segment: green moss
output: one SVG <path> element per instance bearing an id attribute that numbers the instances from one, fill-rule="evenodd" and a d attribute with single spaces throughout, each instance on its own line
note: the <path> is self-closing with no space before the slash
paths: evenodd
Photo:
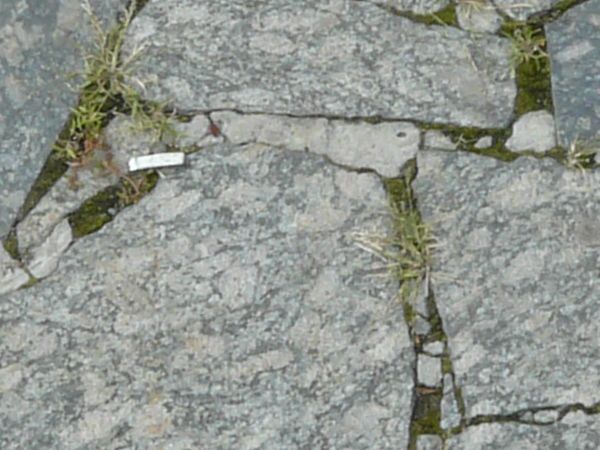
<path id="1" fill-rule="evenodd" d="M 67 170 L 68 166 L 63 158 L 62 159 L 57 151 L 52 151 L 50 154 L 27 195 L 24 202 L 19 211 L 17 217 L 20 222 L 37 204 L 40 200 Z"/>
<path id="2" fill-rule="evenodd" d="M 442 398 L 442 391 L 438 389 L 430 393 L 424 394 L 417 392 L 410 428 L 412 438 L 424 434 L 435 434 L 440 436 L 444 436 L 444 431 L 441 427 L 440 423 L 441 419 L 441 410 L 440 406 Z"/>
<path id="3" fill-rule="evenodd" d="M 7 253 L 14 259 L 18 261 L 20 260 L 20 256 L 17 233 L 15 229 L 11 229 L 8 234 L 3 241 L 3 246 Z"/>
<path id="4" fill-rule="evenodd" d="M 119 208 L 119 198 L 118 193 L 121 189 L 120 186 L 112 186 L 101 191 L 84 202 L 77 211 L 73 212 L 69 217 L 69 222 L 72 228 L 73 236 L 76 238 L 87 235 L 98 230 L 113 219 L 114 215 L 109 212 L 111 209 L 115 211 Z"/>
<path id="5" fill-rule="evenodd" d="M 453 373 L 453 365 L 450 357 L 448 356 L 443 356 L 442 359 L 442 372 L 444 375 Z"/>
<path id="6" fill-rule="evenodd" d="M 410 325 L 414 324 L 414 322 L 416 318 L 416 312 L 413 306 L 408 302 L 403 302 L 403 309 L 404 319 L 406 324 Z"/>
<path id="7" fill-rule="evenodd" d="M 392 12 L 396 15 L 407 18 L 413 21 L 427 25 L 458 26 L 458 21 L 457 21 L 455 5 L 451 2 L 444 8 L 434 13 L 426 14 L 419 14 L 408 11 L 403 11 L 393 8 Z"/>

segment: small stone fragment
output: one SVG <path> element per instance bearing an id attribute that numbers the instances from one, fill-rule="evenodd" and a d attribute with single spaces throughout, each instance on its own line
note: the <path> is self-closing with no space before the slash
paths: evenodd
<path id="1" fill-rule="evenodd" d="M 42 245 L 34 250 L 32 259 L 28 267 L 33 276 L 37 278 L 43 278 L 48 276 L 57 268 L 59 260 L 62 255 L 72 241 L 72 231 L 67 219 L 63 219 L 54 229 L 50 235 Z"/>
<path id="2" fill-rule="evenodd" d="M 168 152 L 166 153 L 162 153 L 142 156 L 134 157 L 129 160 L 129 170 L 130 172 L 148 169 L 185 165 L 185 153 L 181 152 Z"/>
<path id="3" fill-rule="evenodd" d="M 419 383 L 427 386 L 434 387 L 440 386 L 442 378 L 441 366 L 441 362 L 439 358 L 433 357 L 423 354 L 419 354 L 417 362 L 417 374 Z"/>
<path id="4" fill-rule="evenodd" d="M 434 435 L 420 435 L 417 439 L 417 450 L 441 450 L 443 446 L 443 442 L 440 436 Z"/>
<path id="5" fill-rule="evenodd" d="M 449 429 L 457 426 L 460 424 L 461 418 L 457 402 L 454 393 L 454 386 L 452 376 L 447 373 L 444 377 L 444 390 L 441 405 L 441 426 L 445 429 Z"/>
<path id="6" fill-rule="evenodd" d="M 477 141 L 474 146 L 476 149 L 480 149 L 487 148 L 492 146 L 493 140 L 491 136 L 484 136 Z"/>
<path id="7" fill-rule="evenodd" d="M 431 327 L 428 321 L 421 317 L 422 316 L 417 315 L 414 319 L 412 324 L 414 332 L 419 335 L 423 335 L 422 336 L 426 335 L 431 331 Z"/>
<path id="8" fill-rule="evenodd" d="M 0 243 L 0 295 L 16 290 L 29 281 L 29 277 L 26 272 L 19 267 L 17 261 L 13 260 Z"/>
<path id="9" fill-rule="evenodd" d="M 507 148 L 513 151 L 519 151 L 532 150 L 538 152 L 544 152 L 556 146 L 555 128 L 553 116 L 547 110 L 540 110 L 524 114 L 518 119 L 513 126 L 513 133 L 506 143 Z"/>
<path id="10" fill-rule="evenodd" d="M 441 341 L 436 341 L 426 344 L 423 348 L 424 352 L 428 353 L 434 356 L 441 356 L 444 350 L 444 343 Z"/>
<path id="11" fill-rule="evenodd" d="M 539 411 L 534 414 L 534 421 L 540 423 L 551 423 L 555 422 L 558 418 L 559 414 L 558 410 L 541 410 L 543 411 Z"/>

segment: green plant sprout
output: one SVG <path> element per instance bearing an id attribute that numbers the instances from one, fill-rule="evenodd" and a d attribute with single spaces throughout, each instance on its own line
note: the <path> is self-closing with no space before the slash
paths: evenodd
<path id="1" fill-rule="evenodd" d="M 565 153 L 564 164 L 569 168 L 581 171 L 591 168 L 595 162 L 595 157 L 600 148 L 599 146 L 591 142 L 582 142 L 576 137 L 570 144 Z"/>
<path id="2" fill-rule="evenodd" d="M 526 64 L 533 62 L 539 71 L 541 61 L 549 57 L 546 51 L 546 40 L 539 29 L 534 29 L 527 27 L 515 29 L 512 34 L 505 33 L 505 35 L 511 39 L 512 46 L 510 60 L 513 67 L 515 68 L 522 64 Z"/>
<path id="3" fill-rule="evenodd" d="M 401 194 L 402 200 L 396 199 L 391 208 L 392 224 L 393 231 L 391 235 L 387 235 L 376 233 L 354 233 L 353 237 L 357 246 L 383 260 L 387 269 L 400 281 L 399 298 L 405 303 L 414 301 L 424 282 L 427 290 L 431 273 L 432 253 L 436 245 L 436 240 L 429 225 L 422 221 L 421 216 L 414 203 L 409 181 L 405 178 L 401 181 L 404 185 Z"/>
<path id="4" fill-rule="evenodd" d="M 106 32 L 100 21 L 93 12 L 88 0 L 85 0 L 82 6 L 93 29 L 94 39 L 91 51 L 84 56 L 84 68 L 82 72 L 74 74 L 71 78 L 83 79 L 76 89 L 80 92 L 79 103 L 72 111 L 66 135 L 58 139 L 55 149 L 66 161 L 76 161 L 84 151 L 86 142 L 98 140 L 102 130 L 111 116 L 118 112 L 130 114 L 139 131 L 151 131 L 157 140 L 167 136 L 176 134 L 169 116 L 165 112 L 166 104 L 143 101 L 141 94 L 131 86 L 136 85 L 145 90 L 144 82 L 133 75 L 133 68 L 144 50 L 143 46 L 135 47 L 125 59 L 123 55 L 123 45 L 126 32 L 133 18 L 136 7 L 135 0 L 125 12 L 122 21 Z"/>

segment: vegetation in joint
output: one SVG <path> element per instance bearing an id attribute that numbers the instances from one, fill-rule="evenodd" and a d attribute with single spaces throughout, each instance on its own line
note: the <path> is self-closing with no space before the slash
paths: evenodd
<path id="1" fill-rule="evenodd" d="M 154 188 L 158 181 L 158 175 L 155 171 L 150 173 L 133 176 L 127 181 L 123 180 L 118 184 L 107 188 L 99 192 L 85 201 L 77 210 L 70 214 L 68 220 L 75 238 L 81 237 L 97 231 L 110 221 L 123 209 L 135 203 Z"/>
<path id="2" fill-rule="evenodd" d="M 14 228 L 9 231 L 9 232 L 2 242 L 3 246 L 6 251 L 14 260 L 19 261 L 21 260 L 21 256 L 19 250 L 18 239 L 17 234 Z"/>
<path id="3" fill-rule="evenodd" d="M 427 25 L 431 25 L 450 26 L 457 27 L 458 23 L 456 13 L 456 5 L 451 1 L 446 7 L 433 13 L 425 14 L 420 14 L 409 11 L 398 10 L 397 8 L 392 7 L 388 7 L 391 13 L 395 14 L 395 15 L 407 18 L 415 22 Z"/>
<path id="4" fill-rule="evenodd" d="M 409 432 L 410 438 L 408 448 L 410 450 L 417 450 L 417 440 L 419 435 L 427 434 L 430 435 L 432 434 L 440 436 L 443 440 L 445 437 L 445 432 L 441 426 L 441 408 L 440 406 L 443 395 L 441 389 L 432 389 L 431 392 L 423 393 L 419 393 L 418 387 L 411 419 Z"/>

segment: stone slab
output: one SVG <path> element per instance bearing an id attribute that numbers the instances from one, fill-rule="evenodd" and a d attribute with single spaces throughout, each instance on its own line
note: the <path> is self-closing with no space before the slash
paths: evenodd
<path id="1" fill-rule="evenodd" d="M 600 447 L 600 416 L 587 416 L 580 412 L 567 415 L 561 422 L 545 426 L 535 426 L 512 423 L 503 423 L 484 424 L 467 428 L 462 433 L 447 440 L 445 448 L 449 450 L 473 450 L 506 449 L 551 450 L 575 449 L 580 450 L 594 450 Z"/>
<path id="2" fill-rule="evenodd" d="M 370 3 L 347 0 L 310 1 L 271 0 L 255 3 L 244 0 L 222 0 L 200 3 L 193 0 L 178 0 L 176 8 L 169 2 L 150 2 L 132 24 L 127 42 L 130 49 L 147 41 L 149 48 L 135 75 L 148 81 L 148 95 L 153 99 L 169 100 L 184 111 L 204 111 L 227 109 L 249 112 L 351 117 L 378 116 L 395 119 L 405 118 L 482 127 L 503 127 L 510 122 L 516 89 L 508 59 L 510 44 L 506 38 L 491 35 L 477 36 L 452 27 L 431 27 L 408 20 Z"/>
<path id="3" fill-rule="evenodd" d="M 47 0 L 42 3 L 19 0 L 2 0 L 0 7 L 0 103 L 0 204 L 0 239 L 6 234 L 55 141 L 77 99 L 77 93 L 70 90 L 66 83 L 69 72 L 82 70 L 83 58 L 78 50 L 78 46 L 85 46 L 90 43 L 91 32 L 79 0 Z M 116 15 L 121 0 L 92 0 L 90 3 L 100 18 L 108 19 Z"/>
<path id="4" fill-rule="evenodd" d="M 381 181 L 375 174 L 350 172 L 327 163 L 323 157 L 304 152 L 290 152 L 258 145 L 232 147 L 217 145 L 189 156 L 190 168 L 166 174 L 151 194 L 122 212 L 98 232 L 80 239 L 68 248 L 57 270 L 40 284 L 0 297 L 0 315 L 6 325 L 0 329 L 0 443 L 2 449 L 148 448 L 271 449 L 296 448 L 334 448 L 373 449 L 407 448 L 415 359 L 394 281 L 370 273 L 381 262 L 354 245 L 352 232 L 385 227 L 389 208 Z"/>
<path id="5" fill-rule="evenodd" d="M 389 122 L 374 124 L 363 122 L 352 122 L 341 120 L 328 120 L 321 118 L 293 118 L 273 115 L 253 114 L 242 114 L 231 112 L 218 112 L 210 115 L 219 125 L 224 136 L 231 142 L 237 144 L 253 142 L 276 146 L 295 151 L 307 151 L 327 156 L 332 162 L 357 169 L 371 169 L 386 177 L 396 177 L 400 175 L 400 170 L 405 163 L 416 155 L 420 140 L 420 131 L 414 124 L 407 122 Z"/>
<path id="6" fill-rule="evenodd" d="M 600 212 L 600 173 L 569 170 L 552 160 L 521 157 L 510 164 L 471 154 L 428 151 L 418 154 L 418 174 L 414 187 L 424 220 L 434 224 L 434 232 L 440 240 L 434 267 L 434 293 L 448 339 L 449 349 L 458 383 L 462 390 L 468 417 L 480 414 L 503 414 L 530 407 L 577 403 L 588 405 L 600 400 L 600 308 L 600 288 L 597 281 L 597 270 L 600 257 L 600 223 L 597 219 Z"/>
<path id="7" fill-rule="evenodd" d="M 502 11 L 510 17 L 520 21 L 525 21 L 531 16 L 541 12 L 549 10 L 561 1 L 559 0 L 494 0 L 494 4 Z"/>
<path id="8" fill-rule="evenodd" d="M 552 66 L 552 84 L 554 108 L 559 141 L 566 148 L 577 138 L 581 140 L 591 140 L 600 138 L 600 92 L 597 87 L 600 83 L 600 0 L 590 0 L 569 10 L 555 22 L 546 25 L 546 34 Z"/>

